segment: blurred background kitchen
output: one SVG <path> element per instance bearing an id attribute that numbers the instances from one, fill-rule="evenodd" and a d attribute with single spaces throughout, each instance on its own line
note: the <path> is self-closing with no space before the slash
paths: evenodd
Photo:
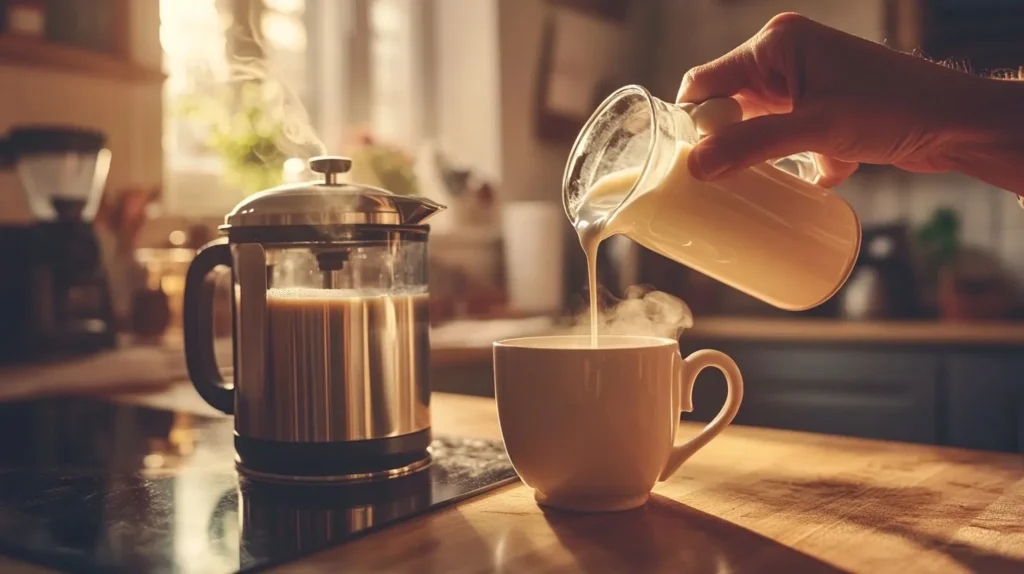
<path id="1" fill-rule="evenodd" d="M 185 272 L 196 248 L 215 238 L 224 214 L 246 196 L 274 185 L 311 178 L 303 160 L 324 151 L 353 157 L 352 180 L 437 200 L 450 208 L 432 220 L 430 273 L 434 389 L 491 395 L 490 343 L 497 338 L 540 333 L 577 314 L 586 302 L 584 261 L 560 202 L 561 173 L 575 135 L 598 102 L 621 84 L 640 83 L 670 101 L 685 70 L 732 49 L 779 12 L 791 10 L 862 37 L 987 72 L 1024 66 L 1024 3 L 991 0 L 0 0 L 0 133 L 7 133 L 0 183 L 2 361 L 0 390 L 6 397 L 47 389 L 159 388 L 184 379 L 180 311 Z M 629 285 L 649 284 L 685 299 L 697 320 L 681 340 L 686 349 L 715 345 L 735 356 L 749 382 L 740 423 L 998 450 L 1024 451 L 1024 214 L 1013 195 L 956 174 L 922 176 L 869 165 L 837 189 L 861 215 L 865 236 L 859 265 L 843 290 L 824 306 L 801 314 L 780 312 L 624 240 L 608 242 L 601 255 L 601 283 L 616 297 Z M 19 145 L 74 152 L 102 165 L 101 149 L 109 150 L 109 174 L 98 191 L 95 217 L 86 209 L 65 223 L 38 199 L 69 186 L 88 195 L 90 180 L 48 180 L 53 164 L 18 161 Z M 231 320 L 225 280 L 213 327 L 223 339 L 220 365 L 230 365 Z M 709 372 L 699 388 L 695 419 L 712 413 L 725 389 Z M 76 130 L 24 137 L 16 129 L 39 124 Z"/>

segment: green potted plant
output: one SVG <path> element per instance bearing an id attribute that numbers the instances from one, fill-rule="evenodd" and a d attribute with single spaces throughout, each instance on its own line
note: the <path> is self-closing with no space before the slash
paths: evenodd
<path id="1" fill-rule="evenodd" d="M 918 241 L 923 251 L 925 272 L 940 318 L 948 320 L 988 320 L 1004 318 L 1011 311 L 1015 298 L 1015 289 L 998 260 L 994 255 L 982 249 L 963 246 L 960 236 L 960 217 L 954 210 L 945 207 L 936 209 L 932 216 L 918 231 Z"/>
<path id="2" fill-rule="evenodd" d="M 948 207 L 940 207 L 934 210 L 930 218 L 917 230 L 917 241 L 923 252 L 928 283 L 934 286 L 937 282 L 941 268 L 953 262 L 961 249 L 960 232 L 961 223 L 959 214 L 953 209 Z"/>
<path id="3" fill-rule="evenodd" d="M 224 183 L 246 196 L 282 183 L 284 163 L 290 156 L 283 148 L 282 143 L 287 141 L 287 124 L 279 103 L 267 92 L 274 87 L 254 80 L 232 84 L 221 84 L 216 88 L 181 98 L 177 103 L 179 112 L 184 117 L 202 126 L 207 134 L 206 146 L 222 160 L 224 168 Z"/>
<path id="4" fill-rule="evenodd" d="M 939 287 L 941 276 L 955 261 L 961 249 L 960 234 L 960 216 L 954 209 L 943 206 L 935 209 L 928 220 L 917 229 L 916 241 L 920 256 L 922 277 L 923 297 L 928 307 L 934 308 L 939 312 Z"/>

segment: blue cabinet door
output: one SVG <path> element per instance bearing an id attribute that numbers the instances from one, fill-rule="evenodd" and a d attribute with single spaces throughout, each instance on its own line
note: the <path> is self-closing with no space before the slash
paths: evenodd
<path id="1" fill-rule="evenodd" d="M 731 344 L 715 346 L 733 357 L 743 373 L 745 384 L 745 397 L 735 423 L 879 439 L 935 444 L 939 442 L 937 381 L 939 374 L 939 355 L 929 350 L 839 347 L 781 344 Z M 724 397 L 724 381 L 718 372 L 709 370 L 700 375 L 695 390 L 695 410 L 691 418 L 708 421 L 717 411 Z"/>
<path id="2" fill-rule="evenodd" d="M 946 384 L 945 415 L 946 444 L 959 447 L 1010 452 L 1024 452 L 1024 377 L 1024 360 L 1019 351 L 989 351 L 972 353 L 966 352 L 947 355 L 945 359 Z"/>

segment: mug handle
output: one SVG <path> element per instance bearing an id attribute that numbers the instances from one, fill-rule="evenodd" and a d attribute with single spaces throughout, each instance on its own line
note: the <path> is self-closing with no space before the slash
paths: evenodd
<path id="1" fill-rule="evenodd" d="M 697 435 L 686 442 L 672 448 L 666 464 L 658 480 L 663 481 L 670 477 L 684 462 L 718 435 L 732 422 L 739 410 L 743 395 L 743 380 L 739 369 L 736 364 L 728 355 L 716 350 L 698 350 L 684 359 L 677 352 L 676 359 L 676 376 L 679 384 L 681 413 L 693 411 L 692 394 L 697 375 L 705 368 L 712 367 L 719 369 L 724 375 L 727 383 L 727 396 L 721 409 L 714 419 L 703 428 Z"/>
<path id="2" fill-rule="evenodd" d="M 234 414 L 234 386 L 227 384 L 221 375 L 216 360 L 213 331 L 213 309 L 215 286 L 209 275 L 219 265 L 232 267 L 232 258 L 229 245 L 220 239 L 201 248 L 190 264 L 186 278 L 183 306 L 184 347 L 188 374 L 198 394 L 213 407 L 229 415 Z"/>

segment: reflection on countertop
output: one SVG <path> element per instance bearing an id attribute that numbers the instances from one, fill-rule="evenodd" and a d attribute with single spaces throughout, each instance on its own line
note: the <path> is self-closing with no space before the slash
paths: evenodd
<path id="1" fill-rule="evenodd" d="M 442 420 L 431 448 L 433 464 L 424 471 L 394 480 L 333 486 L 295 486 L 260 484 L 239 478 L 234 468 L 231 419 L 221 416 L 209 417 L 188 406 L 200 400 L 191 388 L 178 386 L 182 393 L 151 393 L 148 407 L 121 395 L 116 402 L 85 398 L 42 398 L 0 403 L 0 433 L 18 439 L 0 442 L 0 570 L 6 567 L 4 556 L 62 570 L 81 572 L 133 572 L 224 573 L 264 567 L 345 542 L 364 532 L 458 501 L 516 478 L 499 441 L 447 435 Z M 437 414 L 444 419 L 448 412 L 442 405 Z"/>

